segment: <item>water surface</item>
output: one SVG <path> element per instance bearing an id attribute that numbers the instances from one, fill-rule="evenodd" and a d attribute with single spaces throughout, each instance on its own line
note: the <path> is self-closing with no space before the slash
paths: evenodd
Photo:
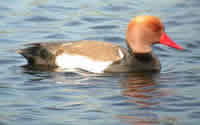
<path id="1" fill-rule="evenodd" d="M 194 125 L 198 125 L 200 121 L 200 101 L 199 92 L 200 88 L 199 84 L 200 80 L 200 57 L 199 50 L 200 42 L 199 37 L 200 23 L 199 0 L 193 0 L 189 1 L 183 0 L 163 1 L 143 0 L 138 1 L 122 0 L 112 0 L 108 1 L 104 0 L 83 1 L 79 0 L 61 0 L 57 1 L 43 0 L 7 0 L 0 2 L 0 40 L 1 44 L 0 49 L 0 74 L 0 124 L 5 125 L 78 125 L 122 125 L 170 125 L 186 125 L 190 124 Z M 154 47 L 154 51 L 161 61 L 162 65 L 162 71 L 158 74 L 119 74 L 97 75 L 85 73 L 63 72 L 58 72 L 38 70 L 33 70 L 21 67 L 26 63 L 24 58 L 15 52 L 19 48 L 24 44 L 35 42 L 56 41 L 69 41 L 86 39 L 103 40 L 112 42 L 120 45 L 125 46 L 124 42 L 126 26 L 132 17 L 142 14 L 149 14 L 161 17 L 166 27 L 166 32 L 170 35 L 172 39 L 185 48 L 181 51 L 159 45 Z"/>

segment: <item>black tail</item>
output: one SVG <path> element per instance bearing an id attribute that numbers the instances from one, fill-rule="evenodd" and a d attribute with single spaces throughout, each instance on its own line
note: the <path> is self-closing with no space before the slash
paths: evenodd
<path id="1" fill-rule="evenodd" d="M 28 63 L 28 64 L 33 65 L 41 65 L 54 67 L 55 65 L 55 58 L 54 54 L 51 53 L 48 49 L 49 48 L 46 48 L 39 43 L 34 43 L 36 44 L 29 44 L 28 43 L 29 47 L 22 49 L 18 50 L 17 53 L 21 54 L 23 56 L 27 59 Z"/>

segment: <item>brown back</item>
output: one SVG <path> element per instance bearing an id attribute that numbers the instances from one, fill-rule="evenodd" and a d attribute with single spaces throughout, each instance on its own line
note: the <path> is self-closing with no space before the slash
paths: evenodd
<path id="1" fill-rule="evenodd" d="M 117 61 L 121 59 L 119 52 L 120 46 L 116 45 L 112 43 L 106 42 L 97 41 L 93 41 L 81 40 L 83 41 L 74 42 L 70 44 L 68 43 L 61 45 L 57 52 L 57 55 L 64 53 L 70 54 L 71 55 L 75 55 L 86 56 L 91 59 L 97 61 Z"/>

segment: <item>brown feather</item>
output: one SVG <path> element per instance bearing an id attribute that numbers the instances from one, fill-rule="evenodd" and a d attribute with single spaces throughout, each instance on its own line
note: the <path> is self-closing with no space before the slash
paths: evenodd
<path id="1" fill-rule="evenodd" d="M 93 60 L 100 61 L 117 61 L 121 59 L 119 52 L 120 46 L 116 45 L 112 43 L 106 42 L 96 41 L 92 41 L 82 40 L 84 41 L 74 42 L 71 44 L 63 44 L 59 49 L 57 52 L 58 53 L 57 55 L 62 53 L 66 53 L 72 55 L 86 56 L 87 57 Z"/>

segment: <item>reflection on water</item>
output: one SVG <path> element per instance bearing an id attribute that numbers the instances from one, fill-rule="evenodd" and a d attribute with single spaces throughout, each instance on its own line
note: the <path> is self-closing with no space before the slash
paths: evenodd
<path id="1" fill-rule="evenodd" d="M 28 65 L 24 65 L 20 67 L 24 68 L 23 69 L 24 73 L 30 74 L 31 75 L 35 75 L 38 79 L 43 80 L 51 78 L 52 79 L 57 83 L 62 84 L 68 84 L 66 83 L 75 84 L 88 84 L 87 81 L 93 78 L 99 78 L 107 76 L 107 77 L 111 77 L 113 75 L 111 74 L 96 74 L 88 72 L 82 70 L 70 69 L 65 69 L 55 68 L 43 66 L 36 66 Z M 49 74 L 46 73 L 48 72 Z M 47 76 L 44 76 L 45 75 Z"/>
<path id="2" fill-rule="evenodd" d="M 156 83 L 153 79 L 153 75 L 150 73 L 147 74 L 143 73 L 141 74 L 132 74 L 128 75 L 128 77 L 126 81 L 121 82 L 121 86 L 125 88 L 124 92 L 123 90 L 123 95 L 126 96 L 134 98 L 135 99 L 130 102 L 136 103 L 138 106 L 138 108 L 142 108 L 149 107 L 149 106 L 159 104 L 159 102 L 152 102 L 153 98 L 156 98 L 161 96 L 164 95 L 160 93 L 155 87 Z"/>
<path id="3" fill-rule="evenodd" d="M 113 113 L 114 117 L 118 118 L 122 123 L 126 123 L 132 125 L 144 125 L 167 124 L 172 124 L 172 125 L 177 123 L 177 117 L 168 115 L 161 116 L 155 112 L 152 111 L 157 110 L 157 107 L 162 107 L 162 102 L 160 102 L 161 99 L 166 98 L 171 95 L 171 89 L 164 89 L 159 87 L 160 85 L 159 81 L 160 77 L 160 73 L 153 73 L 149 72 L 145 73 L 133 73 L 111 74 L 94 74 L 82 71 L 75 71 L 77 72 L 72 71 L 64 72 L 61 70 L 54 71 L 46 69 L 39 67 L 26 67 L 23 72 L 31 75 L 35 75 L 33 81 L 49 79 L 53 80 L 53 83 L 70 86 L 81 85 L 81 88 L 85 88 L 89 89 L 93 86 L 100 81 L 106 82 L 103 80 L 111 81 L 107 79 L 119 78 L 120 84 L 120 93 L 121 93 L 120 97 L 128 97 L 120 104 L 127 104 L 131 105 L 132 109 L 132 113 L 130 114 L 117 112 Z M 85 100 L 81 102 L 70 102 L 81 105 L 85 104 Z M 65 92 L 72 91 L 78 91 L 76 90 L 70 90 L 69 88 L 65 88 Z M 86 112 L 93 112 L 97 110 L 92 108 Z M 98 112 L 106 112 L 103 110 L 98 108 Z M 113 96 L 111 95 L 106 95 L 104 92 L 103 99 L 107 96 Z M 85 90 L 83 91 L 89 91 L 89 96 L 93 90 Z M 84 97 L 87 95 L 80 95 L 80 97 Z M 95 95 L 99 95 L 97 90 Z M 101 83 L 100 86 L 106 86 Z M 49 72 L 48 76 L 45 72 Z M 64 105 L 68 105 L 66 101 Z M 46 107 L 47 109 L 51 109 L 54 107 L 50 108 Z M 59 107 L 55 108 L 59 110 Z M 119 102 L 123 100 L 118 100 Z M 86 117 L 85 115 L 81 117 Z M 114 96 L 110 98 L 114 98 Z M 90 105 L 92 104 L 87 104 Z"/>
<path id="4" fill-rule="evenodd" d="M 159 73 L 155 74 L 149 73 L 139 73 L 135 74 L 133 73 L 127 75 L 126 79 L 121 80 L 120 84 L 124 89 L 122 92 L 123 95 L 130 98 L 125 102 L 132 103 L 134 103 L 136 105 L 135 110 L 133 115 L 120 115 L 120 119 L 121 119 L 126 122 L 133 125 L 151 125 L 158 124 L 162 123 L 173 124 L 176 122 L 176 118 L 175 117 L 171 117 L 161 118 L 155 113 L 152 112 L 153 107 L 155 107 L 158 105 L 160 105 L 159 98 L 162 98 L 169 95 L 169 91 L 164 91 L 159 89 L 157 86 L 159 83 L 156 82 L 156 79 L 159 79 Z"/>
<path id="5" fill-rule="evenodd" d="M 172 125 L 176 124 L 183 125 L 199 125 L 200 113 L 200 99 L 199 95 L 200 85 L 200 68 L 199 33 L 200 25 L 199 0 L 178 0 L 164 1 L 142 0 L 138 1 L 130 0 L 95 0 L 91 1 L 75 0 L 61 0 L 57 1 L 49 0 L 0 0 L 0 17 L 1 21 L 0 26 L 0 40 L 1 44 L 0 49 L 0 112 L 0 124 L 7 125 L 78 125 L 155 125 L 159 124 L 166 125 Z M 151 74 L 147 73 L 139 74 L 107 74 L 102 75 L 71 71 L 65 72 L 52 70 L 41 67 L 39 69 L 31 67 L 20 67 L 26 63 L 24 58 L 16 53 L 15 50 L 22 47 L 23 44 L 36 42 L 57 41 L 69 41 L 89 39 L 96 40 L 106 40 L 120 45 L 125 46 L 124 41 L 127 24 L 133 16 L 145 14 L 152 15 L 161 17 L 166 27 L 166 31 L 174 41 L 184 47 L 184 51 L 177 51 L 173 49 L 159 45 L 152 48 L 161 61 L 162 69 L 160 74 Z"/>

